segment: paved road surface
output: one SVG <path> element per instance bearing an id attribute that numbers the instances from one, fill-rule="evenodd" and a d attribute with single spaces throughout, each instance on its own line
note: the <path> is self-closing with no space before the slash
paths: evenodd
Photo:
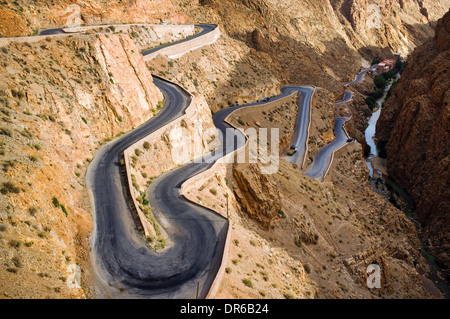
<path id="1" fill-rule="evenodd" d="M 205 298 L 221 263 L 222 254 L 229 224 L 226 219 L 216 213 L 193 204 L 179 195 L 179 188 L 183 181 L 209 167 L 207 163 L 198 164 L 190 163 L 181 168 L 164 174 L 153 182 L 148 192 L 152 208 L 157 219 L 170 237 L 171 247 L 163 252 L 157 253 L 150 250 L 139 233 L 129 207 L 119 160 L 124 150 L 134 143 L 182 115 L 190 102 L 190 96 L 179 87 L 154 76 L 154 83 L 165 95 L 165 108 L 156 116 L 139 127 L 107 145 L 98 151 L 88 170 L 87 185 L 93 199 L 95 208 L 95 225 L 91 258 L 97 281 L 96 290 L 100 296 L 116 298 L 137 298 L 142 297 L 165 298 L 196 298 L 198 282 L 200 287 L 199 298 Z M 180 40 L 184 42 L 214 30 L 216 26 L 204 25 L 200 33 L 188 39 Z M 65 34 L 62 28 L 41 31 L 40 35 Z M 160 47 L 145 52 L 144 54 L 157 51 Z"/>
<path id="2" fill-rule="evenodd" d="M 297 147 L 297 151 L 293 156 L 285 155 L 281 157 L 288 161 L 297 165 L 301 170 L 303 167 L 307 150 L 307 146 L 309 134 L 310 116 L 311 111 L 310 109 L 312 96 L 314 92 L 315 88 L 310 86 L 291 86 L 286 88 L 290 90 L 297 90 L 301 93 L 299 96 L 299 107 L 297 115 L 294 134 L 292 144 Z"/>
<path id="3" fill-rule="evenodd" d="M 178 44 L 185 42 L 187 42 L 193 39 L 204 35 L 216 29 L 218 25 L 209 24 L 211 25 L 203 24 L 198 24 L 194 26 L 196 26 L 201 28 L 202 30 L 198 33 L 190 37 L 171 43 L 161 46 L 156 47 L 142 52 L 140 53 L 144 56 L 162 49 L 165 48 Z"/>
<path id="4" fill-rule="evenodd" d="M 180 186 L 186 180 L 210 167 L 209 163 L 189 163 L 180 168 L 167 172 L 153 181 L 147 193 L 157 221 L 163 226 L 171 241 L 170 248 L 160 253 L 155 253 L 149 249 L 138 231 L 129 208 L 119 160 L 124 150 L 137 141 L 182 115 L 189 103 L 189 95 L 179 87 L 155 77 L 153 82 L 165 95 L 166 106 L 158 115 L 139 127 L 100 149 L 88 169 L 87 184 L 94 200 L 95 212 L 95 226 L 91 259 L 98 282 L 97 288 L 100 295 L 105 297 L 134 298 L 144 297 L 163 298 L 195 298 L 197 283 L 200 285 L 199 298 L 205 297 L 220 265 L 227 232 L 229 225 L 226 219 L 212 211 L 198 206 L 184 199 L 179 193 Z M 306 150 L 310 117 L 310 101 L 315 88 L 290 86 L 282 88 L 282 95 L 271 98 L 271 102 L 295 91 L 300 91 L 299 108 L 293 144 L 299 148 L 297 154 L 288 159 L 302 167 Z M 211 154 L 209 159 L 216 160 L 222 156 L 244 145 L 245 137 L 238 132 L 234 143 L 228 143 L 225 139 L 219 152 Z M 217 128 L 224 132 L 229 125 L 222 121 L 233 111 L 243 107 L 264 104 L 260 102 L 225 109 L 213 115 L 213 121 Z M 58 34 L 65 33 L 59 28 L 41 31 L 40 35 Z M 215 26 L 210 25 L 202 26 L 203 30 L 195 38 L 213 30 Z M 155 52 L 158 48 L 143 53 Z M 320 154 L 318 164 L 323 161 Z"/>
<path id="5" fill-rule="evenodd" d="M 162 253 L 156 253 L 150 250 L 138 232 L 127 203 L 119 161 L 120 156 L 127 147 L 161 127 L 182 115 L 189 102 L 189 96 L 176 85 L 154 78 L 155 83 L 165 96 L 166 106 L 159 114 L 139 127 L 99 150 L 88 169 L 88 188 L 92 190 L 95 206 L 95 228 L 91 258 L 95 271 L 100 283 L 97 287 L 101 295 L 107 297 L 131 298 L 142 297 L 167 298 L 195 298 L 197 282 L 200 282 L 199 297 L 205 297 L 220 265 L 228 224 L 223 217 L 192 204 L 178 195 L 179 187 L 183 181 L 199 171 L 207 168 L 209 164 L 186 166 L 163 175 L 153 182 L 149 191 L 151 205 L 157 217 L 161 217 L 160 213 L 164 211 L 164 220 L 157 218 L 161 224 L 168 225 L 165 229 L 170 236 L 173 246 Z"/>
<path id="6" fill-rule="evenodd" d="M 335 136 L 335 140 L 321 148 L 315 153 L 313 161 L 308 167 L 305 174 L 316 179 L 323 180 L 328 171 L 333 159 L 333 153 L 347 143 L 348 136 L 344 129 L 343 125 L 349 118 L 337 117 L 335 119 L 334 132 Z"/>
<path id="7" fill-rule="evenodd" d="M 334 130 L 335 140 L 318 150 L 314 155 L 313 162 L 308 167 L 305 174 L 309 176 L 320 180 L 324 179 L 332 163 L 334 152 L 344 146 L 349 138 L 344 128 L 344 124 L 349 118 L 337 117 L 335 120 Z M 361 82 L 364 78 L 364 75 L 370 70 L 376 69 L 377 63 L 368 69 L 365 69 L 358 73 L 353 81 L 344 83 L 344 85 Z M 344 98 L 335 102 L 335 104 L 344 103 L 350 101 L 352 97 L 352 92 L 348 91 L 344 91 Z"/>

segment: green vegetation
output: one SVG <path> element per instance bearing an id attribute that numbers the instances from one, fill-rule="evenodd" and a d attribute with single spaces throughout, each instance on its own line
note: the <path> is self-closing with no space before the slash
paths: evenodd
<path id="1" fill-rule="evenodd" d="M 21 242 L 19 240 L 13 239 L 11 240 L 10 240 L 8 244 L 9 244 L 9 246 L 17 249 L 20 248 L 21 244 Z"/>
<path id="2" fill-rule="evenodd" d="M 31 216 L 35 216 L 37 212 L 37 208 L 35 207 L 30 207 L 28 210 L 28 211 Z"/>
<path id="3" fill-rule="evenodd" d="M 376 58 L 372 60 L 371 65 L 372 66 L 381 62 L 379 59 Z"/>
<path id="4" fill-rule="evenodd" d="M 64 205 L 60 205 L 60 206 L 66 217 L 68 217 L 68 213 Z"/>
<path id="5" fill-rule="evenodd" d="M 393 90 L 398 83 L 398 79 L 394 79 L 391 85 L 389 90 L 386 95 L 386 99 L 385 97 L 386 100 L 390 97 Z"/>
<path id="6" fill-rule="evenodd" d="M 0 135 L 4 135 L 10 137 L 11 137 L 12 134 L 10 129 L 5 127 L 0 127 Z"/>
<path id="7" fill-rule="evenodd" d="M 295 298 L 291 293 L 287 292 L 285 294 L 284 292 L 284 297 L 287 299 L 295 299 Z"/>
<path id="8" fill-rule="evenodd" d="M 24 130 L 18 132 L 22 135 L 22 136 L 28 138 L 32 138 L 33 136 L 33 135 L 28 129 L 24 129 Z"/>
<path id="9" fill-rule="evenodd" d="M 40 144 L 36 143 L 32 143 L 34 144 L 29 144 L 30 147 L 36 149 L 36 150 L 40 150 L 41 148 Z"/>
<path id="10" fill-rule="evenodd" d="M 156 109 L 153 109 L 152 112 L 153 116 L 156 116 L 159 111 L 164 107 L 165 103 L 165 97 L 164 99 L 158 102 L 156 106 Z"/>
<path id="11" fill-rule="evenodd" d="M 133 174 L 131 174 L 131 178 L 132 184 L 137 191 L 140 191 L 140 187 L 136 179 L 136 176 Z"/>
<path id="12" fill-rule="evenodd" d="M 53 197 L 52 200 L 52 202 L 55 208 L 61 208 L 61 209 L 65 215 L 67 217 L 68 217 L 68 213 L 64 205 L 60 204 L 59 200 L 55 197 Z"/>
<path id="13" fill-rule="evenodd" d="M 1 193 L 5 195 L 9 193 L 18 193 L 20 192 L 20 188 L 16 186 L 15 185 L 13 182 L 7 181 L 9 182 L 4 182 L 0 190 Z"/>
<path id="14" fill-rule="evenodd" d="M 136 167 L 136 166 L 138 159 L 137 157 L 133 155 L 134 156 L 131 156 L 132 163 L 131 164 L 131 165 L 133 168 Z"/>
<path id="15" fill-rule="evenodd" d="M 242 279 L 242 283 L 243 282 L 245 286 L 252 288 L 253 288 L 253 285 L 251 279 L 247 278 L 243 278 L 245 279 Z"/>
<path id="16" fill-rule="evenodd" d="M 17 161 L 12 160 L 8 160 L 6 161 L 2 164 L 3 166 L 3 170 L 4 172 L 8 172 L 9 168 L 11 168 L 15 166 L 16 162 Z"/>
<path id="17" fill-rule="evenodd" d="M 29 157 L 30 161 L 35 163 L 36 161 L 37 163 L 38 159 L 36 156 L 32 155 L 30 156 Z"/>
<path id="18" fill-rule="evenodd" d="M 11 93 L 13 97 L 21 99 L 25 97 L 25 93 L 22 91 L 13 89 L 12 88 Z"/>
<path id="19" fill-rule="evenodd" d="M 385 89 L 389 82 L 394 79 L 397 73 L 402 73 L 405 67 L 404 62 L 398 59 L 393 69 L 379 75 L 375 76 L 374 83 L 377 89 L 368 96 L 365 100 L 366 103 L 369 107 L 372 112 L 377 105 L 376 101 L 384 95 Z M 389 91 L 387 94 L 386 98 L 388 98 L 396 84 L 397 84 L 398 80 L 393 80 Z"/>
<path id="20" fill-rule="evenodd" d="M 141 192 L 140 194 L 141 195 L 137 197 L 136 200 L 143 205 L 149 205 L 149 201 L 150 200 L 146 199 L 146 194 L 145 192 Z"/>
<path id="21" fill-rule="evenodd" d="M 55 197 L 53 197 L 52 200 L 52 202 L 55 208 L 56 208 L 60 206 L 60 204 L 57 198 Z"/>
<path id="22" fill-rule="evenodd" d="M 403 62 L 399 59 L 398 58 L 394 67 L 394 69 L 398 70 L 399 73 L 402 74 L 405 68 L 405 62 Z"/>
<path id="23" fill-rule="evenodd" d="M 383 75 L 384 74 L 388 74 L 386 73 L 384 73 L 380 75 L 375 76 L 374 81 L 375 86 L 380 89 L 384 89 L 386 87 L 387 83 L 386 79 L 385 78 Z"/>

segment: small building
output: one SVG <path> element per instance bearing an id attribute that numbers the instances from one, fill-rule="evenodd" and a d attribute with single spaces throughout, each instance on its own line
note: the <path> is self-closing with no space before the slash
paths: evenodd
<path id="1" fill-rule="evenodd" d="M 392 59 L 387 59 L 383 61 L 386 65 L 387 66 L 389 67 L 389 70 L 394 68 L 395 66 L 396 60 Z"/>
<path id="2" fill-rule="evenodd" d="M 393 59 L 386 59 L 379 63 L 376 70 L 376 73 L 379 74 L 390 71 L 390 70 L 394 68 L 396 61 Z"/>

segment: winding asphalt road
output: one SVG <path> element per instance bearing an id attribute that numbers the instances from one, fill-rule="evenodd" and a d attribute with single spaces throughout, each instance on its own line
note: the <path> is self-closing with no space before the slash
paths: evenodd
<path id="1" fill-rule="evenodd" d="M 64 29 L 62 28 L 54 28 L 50 29 L 42 30 L 38 34 L 42 36 L 47 35 L 65 34 L 68 34 L 62 30 Z"/>
<path id="2" fill-rule="evenodd" d="M 209 24 L 197 24 L 194 26 L 202 28 L 200 29 L 203 29 L 198 33 L 190 37 L 185 38 L 172 43 L 170 43 L 160 46 L 141 52 L 142 55 L 145 56 L 147 55 L 168 47 L 178 44 L 182 43 L 187 42 L 195 38 L 200 37 L 216 29 L 217 25 Z"/>
<path id="3" fill-rule="evenodd" d="M 312 163 L 308 167 L 305 174 L 311 177 L 316 179 L 323 180 L 328 172 L 330 166 L 333 159 L 333 153 L 340 148 L 347 144 L 348 136 L 343 126 L 343 124 L 349 119 L 342 117 L 335 118 L 334 131 L 335 139 L 330 143 L 319 149 L 315 154 Z"/>
<path id="4" fill-rule="evenodd" d="M 181 115 L 188 103 L 188 96 L 177 86 L 155 78 L 155 83 L 163 92 L 166 97 L 166 106 L 163 112 L 140 127 L 100 150 L 91 164 L 88 176 L 89 186 L 93 191 L 95 206 L 96 225 L 92 258 L 103 294 L 109 297 L 130 298 L 142 297 L 165 298 L 196 298 L 196 283 L 200 284 L 199 298 L 205 298 L 220 266 L 229 224 L 226 219 L 214 212 L 191 203 L 180 195 L 180 187 L 184 181 L 210 167 L 215 160 L 245 145 L 246 137 L 236 129 L 232 140 L 228 141 L 225 130 L 232 127 L 223 120 L 235 110 L 245 107 L 265 104 L 260 102 L 232 107 L 218 112 L 213 115 L 214 124 L 223 134 L 222 146 L 215 152 L 206 157 L 202 163 L 190 163 L 162 175 L 153 181 L 147 193 L 155 218 L 164 229 L 171 241 L 171 247 L 164 252 L 156 253 L 148 249 L 137 229 L 127 206 L 120 177 L 119 157 L 128 146 Z M 282 94 L 270 99 L 274 101 L 298 91 L 308 93 L 308 98 L 300 98 L 305 112 L 309 114 L 309 104 L 313 88 L 289 86 L 282 88 Z"/>
<path id="5" fill-rule="evenodd" d="M 222 254 L 229 225 L 226 219 L 214 212 L 196 205 L 183 198 L 179 193 L 182 182 L 208 168 L 211 164 L 205 163 L 197 164 L 191 163 L 162 175 L 153 182 L 147 194 L 158 223 L 163 226 L 170 240 L 170 247 L 163 252 L 157 253 L 149 249 L 139 232 L 127 203 L 127 194 L 124 182 L 123 173 L 119 164 L 120 157 L 129 146 L 184 114 L 190 102 L 190 96 L 181 87 L 154 76 L 154 83 L 165 95 L 165 108 L 156 116 L 139 127 L 100 149 L 91 163 L 87 175 L 87 186 L 91 193 L 95 212 L 95 225 L 91 258 L 97 282 L 96 291 L 101 296 L 113 298 L 195 298 L 197 294 L 197 283 L 199 286 L 198 297 L 202 299 L 206 296 L 221 264 Z M 179 42 L 185 42 L 214 30 L 214 25 L 199 25 L 203 31 Z M 40 35 L 65 34 L 61 27 L 40 32 Z M 148 54 L 162 48 L 160 47 L 142 53 Z M 224 153 L 232 151 L 232 148 L 225 149 Z"/>
<path id="6" fill-rule="evenodd" d="M 197 283 L 200 287 L 198 297 L 205 298 L 220 266 L 229 224 L 226 219 L 212 211 L 193 204 L 180 195 L 180 187 L 184 181 L 210 167 L 214 161 L 244 145 L 246 140 L 245 136 L 237 130 L 232 141 L 223 140 L 220 152 L 214 152 L 207 157 L 208 161 L 200 163 L 190 163 L 162 175 L 153 181 L 147 192 L 156 220 L 164 229 L 170 239 L 170 248 L 158 253 L 149 249 L 137 228 L 128 205 L 126 189 L 123 185 L 124 179 L 119 162 L 124 150 L 134 143 L 184 114 L 191 98 L 181 87 L 154 76 L 154 84 L 164 93 L 166 106 L 157 116 L 100 149 L 91 163 L 87 175 L 87 185 L 93 199 L 95 214 L 95 224 L 91 257 L 95 275 L 98 281 L 96 287 L 97 293 L 104 297 L 117 298 L 196 298 Z M 310 105 L 314 88 L 309 86 L 287 86 L 282 88 L 282 94 L 271 98 L 272 102 L 296 91 L 300 92 L 296 130 L 293 143 L 298 147 L 297 153 L 288 159 L 302 168 L 306 152 L 310 118 Z M 212 115 L 215 126 L 224 133 L 229 126 L 224 120 L 231 112 L 244 107 L 264 104 L 264 101 L 225 109 Z M 203 30 L 198 34 L 182 41 L 188 41 L 213 30 L 215 26 L 209 25 L 200 25 Z M 60 34 L 65 32 L 60 28 L 42 31 L 40 35 Z M 156 48 L 143 52 L 148 54 L 162 48 Z M 317 160 L 317 167 L 323 167 L 322 161 Z M 324 151 L 317 154 L 328 153 Z"/>
<path id="7" fill-rule="evenodd" d="M 291 145 L 297 147 L 297 151 L 293 156 L 284 155 L 282 158 L 296 165 L 301 169 L 303 168 L 306 155 L 307 151 L 307 147 L 309 132 L 310 118 L 311 108 L 311 101 L 315 88 L 311 86 L 289 86 L 284 88 L 291 92 L 295 90 L 300 92 L 299 99 L 299 108 L 297 113 L 294 136 Z"/>
<path id="8" fill-rule="evenodd" d="M 350 118 L 340 117 L 335 118 L 334 130 L 335 140 L 321 148 L 314 154 L 313 160 L 305 172 L 305 174 L 316 179 L 323 180 L 328 172 L 333 160 L 333 153 L 348 143 L 349 137 L 344 127 L 344 123 Z M 370 70 L 376 69 L 377 63 L 369 68 L 358 72 L 353 81 L 344 83 L 344 86 L 354 83 L 360 82 L 364 79 L 364 75 Z M 345 103 L 350 101 L 353 93 L 349 91 L 344 91 L 344 97 L 340 100 L 336 101 L 335 104 Z"/>
<path id="9" fill-rule="evenodd" d="M 189 202 L 179 195 L 179 188 L 182 182 L 191 176 L 207 168 L 210 164 L 191 164 L 165 174 L 153 182 L 148 192 L 150 202 L 158 222 L 163 225 L 172 242 L 171 248 L 159 253 L 154 252 L 149 249 L 138 231 L 127 203 L 127 198 L 121 175 L 119 160 L 124 150 L 137 141 L 177 118 L 183 114 L 189 103 L 190 97 L 180 87 L 155 77 L 153 82 L 165 95 L 166 106 L 159 114 L 139 127 L 99 150 L 89 168 L 87 176 L 87 186 L 91 190 L 95 205 L 95 227 L 91 257 L 95 272 L 101 284 L 97 288 L 101 294 L 108 297 L 127 298 L 149 297 L 158 298 L 195 298 L 197 283 L 200 283 L 199 298 L 205 298 L 219 268 L 228 227 L 228 222 L 223 217 Z"/>

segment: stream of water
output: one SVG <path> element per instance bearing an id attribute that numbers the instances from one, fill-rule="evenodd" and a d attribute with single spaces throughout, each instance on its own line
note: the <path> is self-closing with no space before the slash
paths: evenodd
<path id="1" fill-rule="evenodd" d="M 368 123 L 368 127 L 366 128 L 365 135 L 366 144 L 370 146 L 370 153 L 366 158 L 366 162 L 370 172 L 370 178 L 373 178 L 374 171 L 371 162 L 371 158 L 378 156 L 378 150 L 374 138 L 376 130 L 376 124 L 381 112 L 382 106 L 385 100 L 387 91 L 388 92 L 392 84 L 389 84 L 385 89 L 385 93 L 381 98 L 376 101 L 378 108 L 371 116 Z M 419 235 L 419 239 L 421 246 L 421 252 L 427 261 L 431 271 L 431 275 L 430 278 L 438 289 L 445 294 L 446 298 L 450 299 L 450 289 L 448 285 L 442 278 L 440 267 L 436 264 L 435 259 L 425 248 L 422 240 Z M 408 203 L 408 207 L 403 210 L 405 214 L 414 224 L 417 230 L 420 230 L 420 225 L 414 218 L 414 203 L 405 190 L 399 187 L 393 180 L 386 176 L 382 176 L 382 181 L 386 184 L 391 186 L 392 190 L 404 199 Z M 397 74 L 397 78 L 400 78 L 400 74 Z"/>
<path id="2" fill-rule="evenodd" d="M 386 92 L 390 90 L 391 84 L 389 84 L 385 89 L 385 93 L 381 98 L 376 101 L 378 108 L 371 116 L 368 123 L 368 127 L 366 128 L 365 135 L 366 144 L 370 146 L 370 155 L 366 158 L 366 162 L 370 171 L 370 177 L 373 177 L 373 168 L 371 164 L 371 158 L 378 156 L 378 151 L 374 140 L 376 128 L 376 124 L 381 112 L 382 106 L 382 102 L 383 104 L 386 94 Z"/>

